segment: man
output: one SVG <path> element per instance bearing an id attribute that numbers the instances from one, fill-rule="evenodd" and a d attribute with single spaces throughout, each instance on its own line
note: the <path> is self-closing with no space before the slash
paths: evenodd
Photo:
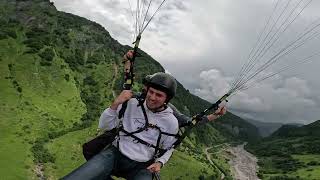
<path id="1" fill-rule="evenodd" d="M 97 154 L 105 147 L 113 141 L 116 134 L 116 128 L 111 131 L 105 131 L 105 129 L 101 129 L 106 132 L 104 132 L 104 133 L 88 142 L 83 145 L 83 154 L 87 161 L 93 157 Z M 179 126 L 180 127 L 188 125 L 192 120 L 193 119 L 189 117 L 179 112 L 179 111 L 173 104 L 169 103 L 167 104 L 173 111 L 173 115 L 177 118 Z M 212 121 L 225 114 L 226 112 L 226 108 L 224 107 L 220 107 L 215 113 L 205 116 L 201 117 L 199 124 L 204 124 L 208 122 Z M 123 57 L 124 71 L 125 76 L 129 73 L 131 65 L 130 61 L 133 57 L 133 50 L 129 50 Z M 147 88 L 147 84 L 150 80 L 153 75 L 148 75 L 143 79 L 142 83 L 144 86 L 141 93 L 138 93 L 134 95 L 135 97 L 143 99 L 145 97 Z M 124 105 L 120 111 L 119 120 L 122 116 L 126 109 L 126 105 Z"/>
<path id="2" fill-rule="evenodd" d="M 169 159 L 172 154 L 173 150 L 172 146 L 176 139 L 174 135 L 177 134 L 179 128 L 177 119 L 174 117 L 172 109 L 165 105 L 175 96 L 177 84 L 175 80 L 171 75 L 164 73 L 158 73 L 153 75 L 147 86 L 147 91 L 145 101 L 141 103 L 137 99 L 133 98 L 131 90 L 124 90 L 114 101 L 109 108 L 102 113 L 99 123 L 99 128 L 105 129 L 109 130 L 119 125 L 118 114 L 123 103 L 127 101 L 127 107 L 121 122 L 123 127 L 120 131 L 118 137 L 113 143 L 113 145 L 105 149 L 97 155 L 62 179 L 104 179 L 112 174 L 120 174 L 126 178 L 131 179 L 137 179 L 142 180 L 147 179 L 152 180 L 152 172 L 159 172 L 161 168 Z M 158 157 L 156 153 L 159 149 L 166 150 Z"/>

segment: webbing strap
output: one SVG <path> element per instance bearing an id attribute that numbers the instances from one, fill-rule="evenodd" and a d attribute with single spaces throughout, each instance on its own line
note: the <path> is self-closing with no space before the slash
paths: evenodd
<path id="1" fill-rule="evenodd" d="M 158 147 L 152 144 L 147 142 L 136 136 L 135 135 L 128 132 L 122 128 L 119 130 L 127 135 L 125 136 L 131 136 L 132 137 L 140 143 L 145 145 L 149 147 L 155 148 L 156 149 L 160 149 Z"/>
<path id="2" fill-rule="evenodd" d="M 162 132 L 160 128 L 157 125 L 151 124 L 149 122 L 145 108 L 143 104 L 144 101 L 138 100 L 139 102 L 139 106 L 141 106 L 142 111 L 144 115 L 145 121 L 145 126 L 135 131 L 131 132 L 126 131 L 121 125 L 119 128 L 119 132 L 122 131 L 125 135 L 126 136 L 130 136 L 140 143 L 146 145 L 147 147 L 151 147 L 155 149 L 154 157 L 158 157 L 163 155 L 164 153 L 168 151 L 168 149 L 166 149 L 160 148 L 160 143 L 162 135 L 163 134 L 169 136 L 173 136 L 177 138 L 180 137 L 179 135 L 175 134 L 168 133 L 166 132 Z M 148 128 L 153 128 L 158 130 L 159 132 L 159 136 L 158 136 L 156 145 L 151 144 L 134 135 L 135 134 L 139 133 L 145 130 L 146 130 L 147 132 Z M 119 139 L 120 139 L 120 134 L 118 134 Z M 119 146 L 119 140 L 118 141 L 118 148 Z M 126 109 L 124 109 L 123 114 L 125 110 Z M 123 115 L 122 116 L 123 118 Z"/>
<path id="3" fill-rule="evenodd" d="M 124 118 L 123 117 L 127 107 L 128 101 L 129 100 L 126 101 L 123 103 L 121 108 L 119 112 L 118 119 Z"/>

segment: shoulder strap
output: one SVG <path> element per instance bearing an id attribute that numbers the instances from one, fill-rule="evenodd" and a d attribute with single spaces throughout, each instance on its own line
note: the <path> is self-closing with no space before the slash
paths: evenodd
<path id="1" fill-rule="evenodd" d="M 123 118 L 124 114 L 126 110 L 127 106 L 129 100 L 125 101 L 122 105 L 121 109 L 120 109 L 118 117 L 119 119 Z M 134 94 L 133 98 L 136 98 L 137 99 L 139 103 L 137 104 L 140 106 L 142 105 L 144 101 L 144 97 L 143 94 Z"/>
<path id="2" fill-rule="evenodd" d="M 118 119 L 124 118 L 123 117 L 126 110 L 127 106 L 129 100 L 128 100 L 123 103 L 121 108 L 119 112 Z"/>
<path id="3" fill-rule="evenodd" d="M 179 139 L 179 134 L 173 134 L 165 132 L 162 132 L 160 128 L 157 126 L 149 123 L 148 117 L 144 106 L 143 103 L 145 101 L 142 101 L 138 99 L 139 103 L 138 104 L 141 108 L 145 119 L 145 123 L 144 127 L 141 128 L 136 131 L 130 132 L 126 131 L 123 127 L 124 126 L 120 126 L 119 131 L 123 132 L 125 135 L 126 136 L 130 136 L 136 140 L 136 141 L 149 147 L 151 147 L 155 149 L 154 155 L 154 159 L 161 156 L 166 152 L 169 150 L 160 148 L 160 145 L 161 135 L 173 136 Z M 148 129 L 149 128 L 154 128 L 158 130 L 159 131 L 159 135 L 157 139 L 156 145 L 151 144 L 143 140 L 136 136 L 134 135 Z M 123 118 L 124 113 L 127 106 L 127 102 L 125 102 L 125 107 L 124 104 L 119 113 L 119 117 Z M 121 112 L 121 116 L 120 115 Z"/>

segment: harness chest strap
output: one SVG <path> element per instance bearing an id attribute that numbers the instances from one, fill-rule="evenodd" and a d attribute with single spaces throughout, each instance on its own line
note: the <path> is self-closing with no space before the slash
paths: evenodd
<path id="1" fill-rule="evenodd" d="M 175 136 L 178 140 L 180 136 L 177 134 L 173 134 L 165 132 L 162 132 L 160 128 L 156 125 L 152 124 L 149 123 L 147 115 L 145 109 L 143 105 L 143 102 L 139 101 L 139 105 L 140 105 L 144 115 L 145 121 L 146 121 L 144 127 L 137 130 L 138 131 L 129 132 L 124 129 L 122 125 L 120 125 L 119 129 L 118 138 L 119 138 L 117 142 L 118 147 L 119 147 L 120 131 L 124 133 L 126 135 L 124 136 L 129 136 L 133 138 L 140 143 L 146 145 L 147 147 L 151 147 L 155 149 L 154 158 L 160 157 L 170 149 L 172 148 L 166 149 L 160 148 L 160 142 L 162 134 L 164 135 L 171 136 Z M 148 130 L 148 128 L 154 128 L 158 130 L 160 132 L 158 137 L 157 139 L 157 143 L 156 145 L 152 144 L 149 143 L 136 136 L 135 134 Z M 124 112 L 124 111 L 121 112 L 123 113 L 121 116 L 123 117 Z"/>

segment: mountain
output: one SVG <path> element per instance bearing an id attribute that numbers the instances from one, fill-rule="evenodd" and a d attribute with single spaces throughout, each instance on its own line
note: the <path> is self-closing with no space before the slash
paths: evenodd
<path id="1" fill-rule="evenodd" d="M 294 125 L 284 125 L 281 127 L 270 136 L 266 138 L 262 139 L 262 141 L 254 144 L 250 144 L 246 147 L 249 151 L 258 156 L 260 168 L 259 175 L 265 179 L 272 179 L 277 177 L 278 179 L 285 178 L 289 179 L 293 177 L 297 179 L 316 179 L 319 177 L 320 169 L 320 164 L 318 163 L 320 159 L 320 119 L 310 124 L 298 127 Z"/>
<path id="2" fill-rule="evenodd" d="M 286 124 L 274 122 L 263 122 L 251 119 L 246 119 L 244 120 L 252 124 L 258 128 L 259 133 L 261 136 L 262 137 L 267 137 L 269 136 L 277 130 L 282 126 L 285 125 L 294 126 L 299 127 L 304 125 L 302 124 L 296 123 L 292 123 Z"/>
<path id="3" fill-rule="evenodd" d="M 266 137 L 270 135 L 284 124 L 280 123 L 275 123 L 263 122 L 251 119 L 244 119 L 248 122 L 252 124 L 258 128 L 259 132 L 259 133 L 262 137 Z"/>
<path id="4" fill-rule="evenodd" d="M 97 121 L 102 111 L 112 103 L 114 95 L 118 93 L 123 82 L 121 57 L 131 47 L 122 45 L 112 38 L 108 32 L 100 25 L 84 18 L 67 13 L 57 11 L 53 3 L 46 0 L 1 0 L 0 5 L 0 131 L 0 174 L 3 179 L 58 179 L 83 163 L 84 159 L 81 154 L 81 145 L 96 135 Z M 218 178 L 220 174 L 218 168 L 210 164 L 203 152 L 203 148 L 221 143 L 239 141 L 251 141 L 251 137 L 256 137 L 256 129 L 238 117 L 228 113 L 229 114 L 215 122 L 206 124 L 194 129 L 162 171 L 163 179 L 179 179 Z M 209 102 L 191 94 L 184 88 L 182 84 L 178 83 L 177 95 L 172 101 L 177 108 L 186 114 L 191 115 L 198 113 L 209 106 Z M 137 91 L 141 89 L 141 79 L 146 75 L 165 70 L 162 66 L 144 51 L 140 50 L 141 57 L 137 58 L 135 63 L 136 81 L 133 90 Z"/>
<path id="5" fill-rule="evenodd" d="M 218 122 L 213 125 L 219 129 L 226 129 L 228 133 L 224 135 L 227 136 L 231 133 L 233 137 L 234 136 L 241 139 L 242 141 L 253 142 L 258 142 L 261 138 L 260 134 L 259 136 L 259 131 L 257 127 L 250 123 L 235 115 L 231 113 L 227 113 L 223 118 L 225 118 L 220 121 L 216 121 Z"/>
<path id="6" fill-rule="evenodd" d="M 278 137 L 286 137 L 286 138 L 291 137 L 295 137 L 314 136 L 319 136 L 320 134 L 320 130 L 319 132 L 320 126 L 320 120 L 319 120 L 304 126 L 299 126 L 290 124 L 288 125 L 284 125 L 281 127 L 275 132 L 272 135 L 273 138 Z"/>

